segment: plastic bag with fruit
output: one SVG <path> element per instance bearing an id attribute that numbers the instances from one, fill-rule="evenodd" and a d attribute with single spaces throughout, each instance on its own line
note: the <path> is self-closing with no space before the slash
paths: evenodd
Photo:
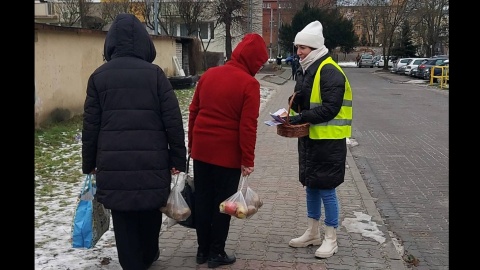
<path id="1" fill-rule="evenodd" d="M 241 185 L 238 191 L 228 198 L 221 203 L 220 203 L 219 207 L 220 213 L 228 214 L 232 216 L 240 219 L 244 219 L 247 217 L 247 213 L 248 209 L 244 197 L 242 190 L 243 190 L 245 179 L 243 178 L 241 182 Z"/>
<path id="2" fill-rule="evenodd" d="M 246 188 L 244 192 L 244 196 L 247 207 L 247 218 L 249 218 L 254 215 L 263 204 L 263 202 L 259 197 L 257 193 L 249 186 L 247 181 L 248 175 L 247 177 L 243 177 L 244 184 L 246 185 Z"/>
<path id="3" fill-rule="evenodd" d="M 179 185 L 178 180 L 180 176 L 180 173 L 176 175 L 176 180 L 174 185 L 167 200 L 167 203 L 165 207 L 160 208 L 160 211 L 168 217 L 173 219 L 176 221 L 184 221 L 191 215 L 191 211 L 187 203 L 181 193 L 183 186 Z"/>
<path id="4" fill-rule="evenodd" d="M 248 176 L 242 176 L 241 184 L 239 190 L 234 194 L 221 203 L 219 207 L 221 213 L 229 214 L 230 215 L 241 219 L 248 218 L 255 214 L 258 210 L 263 204 L 259 197 L 257 193 L 252 190 L 248 185 L 247 180 Z"/>
<path id="5" fill-rule="evenodd" d="M 247 215 L 247 206 L 242 192 L 239 190 L 220 204 L 219 209 L 221 213 L 228 214 L 234 217 L 241 219 L 245 219 Z"/>

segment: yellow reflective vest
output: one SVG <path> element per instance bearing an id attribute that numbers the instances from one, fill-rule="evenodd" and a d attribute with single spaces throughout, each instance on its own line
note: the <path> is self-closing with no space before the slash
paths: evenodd
<path id="1" fill-rule="evenodd" d="M 322 102 L 320 84 L 320 72 L 325 64 L 332 64 L 345 76 L 345 92 L 343 98 L 343 104 L 338 114 L 331 121 L 315 124 L 310 124 L 309 133 L 309 139 L 339 139 L 351 137 L 351 128 L 353 112 L 352 107 L 352 93 L 350 84 L 344 72 L 338 64 L 334 62 L 332 58 L 328 57 L 320 64 L 315 75 L 310 98 L 310 109 L 321 106 Z"/>

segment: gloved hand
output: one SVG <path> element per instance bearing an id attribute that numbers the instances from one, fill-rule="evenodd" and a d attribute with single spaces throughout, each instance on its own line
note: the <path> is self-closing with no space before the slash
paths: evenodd
<path id="1" fill-rule="evenodd" d="M 304 114 L 300 113 L 296 115 L 290 115 L 290 119 L 289 123 L 293 125 L 304 123 L 305 123 L 305 119 L 303 119 L 303 115 Z M 283 118 L 283 120 L 287 121 L 287 117 L 286 116 L 281 118 Z"/>
<path id="2" fill-rule="evenodd" d="M 298 124 L 302 122 L 302 116 L 300 115 L 293 115 L 295 116 L 290 116 L 290 124 Z"/>
<path id="3" fill-rule="evenodd" d="M 297 91 L 294 98 L 293 103 L 300 104 L 301 104 L 303 100 L 303 96 L 302 92 L 298 91 Z M 290 101 L 293 95 L 291 95 L 288 99 L 288 103 L 290 103 Z"/>

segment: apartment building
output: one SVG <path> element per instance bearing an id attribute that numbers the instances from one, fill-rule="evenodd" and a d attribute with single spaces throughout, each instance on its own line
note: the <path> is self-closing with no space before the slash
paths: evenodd
<path id="1" fill-rule="evenodd" d="M 215 25 L 216 17 L 209 19 L 205 19 L 199 22 L 198 37 L 202 42 L 204 48 L 211 52 L 221 52 L 225 53 L 225 29 L 224 25 Z M 241 27 L 235 27 L 231 30 L 232 38 L 232 49 L 236 46 L 246 32 L 255 32 L 261 34 L 263 26 L 262 21 L 262 8 L 261 1 L 250 1 L 251 6 L 248 7 L 248 14 L 245 15 L 247 19 L 247 23 Z M 69 16 L 63 16 L 58 13 L 62 12 L 58 9 L 64 1 L 58 0 L 34 0 L 35 8 L 35 22 L 41 23 L 58 24 L 64 24 L 64 20 Z M 161 18 L 169 17 L 168 34 L 163 27 L 158 26 L 153 29 L 148 26 L 146 30 L 155 35 L 155 29 L 159 35 L 167 35 L 182 37 L 187 37 L 187 28 L 180 18 L 172 14 L 161 16 Z M 88 3 L 89 7 L 88 22 L 96 23 L 102 20 L 102 4 L 108 2 L 113 2 L 116 0 L 95 0 Z M 132 10 L 140 10 L 141 8 L 135 8 L 135 6 L 144 5 L 144 1 L 139 0 L 128 3 L 133 7 L 129 12 L 133 12 Z M 206 9 L 216 2 L 209 0 L 203 0 Z M 167 5 L 172 3 L 162 0 L 158 0 L 157 4 Z M 141 21 L 145 22 L 145 18 L 140 14 L 136 15 Z M 102 29 L 106 32 L 110 26 L 107 23 Z M 79 27 L 81 23 L 77 20 L 73 26 Z M 154 0 L 150 4 L 155 5 Z M 85 28 L 90 28 L 91 24 Z"/>

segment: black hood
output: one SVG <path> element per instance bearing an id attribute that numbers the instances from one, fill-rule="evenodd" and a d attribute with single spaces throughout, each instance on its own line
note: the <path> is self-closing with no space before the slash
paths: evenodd
<path id="1" fill-rule="evenodd" d="M 152 63 L 156 56 L 156 51 L 150 36 L 146 30 L 145 26 L 132 14 L 118 14 L 110 28 L 105 39 L 104 50 L 104 56 L 107 62 L 116 57 L 123 57 L 127 56 L 140 58 L 151 63 Z"/>

